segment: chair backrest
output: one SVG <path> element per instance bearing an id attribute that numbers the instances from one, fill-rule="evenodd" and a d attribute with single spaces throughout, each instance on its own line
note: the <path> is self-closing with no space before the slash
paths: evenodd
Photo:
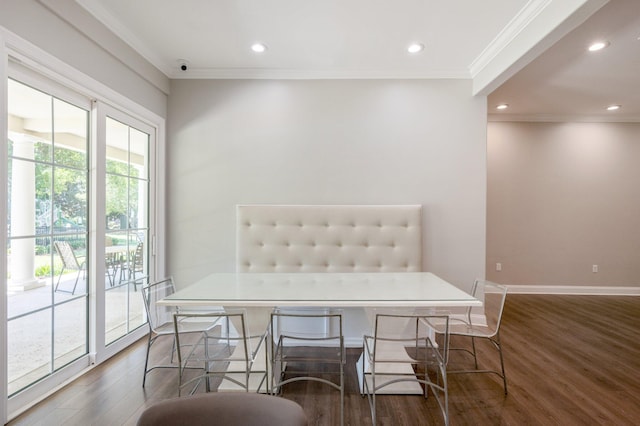
<path id="1" fill-rule="evenodd" d="M 274 359 L 275 352 L 279 347 L 296 346 L 306 346 L 332 348 L 332 356 L 318 356 L 318 360 L 346 362 L 346 353 L 344 349 L 343 318 L 343 311 L 338 309 L 323 309 L 287 308 L 276 308 L 272 313 L 269 328 L 269 334 L 272 340 L 271 351 L 272 359 Z M 322 327 L 317 327 L 317 320 L 322 320 Z M 334 352 L 333 348 L 340 348 Z"/>
<path id="2" fill-rule="evenodd" d="M 174 313 L 173 320 L 179 359 L 184 356 L 181 345 L 190 348 L 189 357 L 200 359 L 227 361 L 233 360 L 237 361 L 250 362 L 254 359 L 256 353 L 262 341 L 260 336 L 250 337 L 247 332 L 245 309 L 227 309 L 218 311 L 202 312 Z M 193 349 L 193 342 L 180 338 L 183 333 L 192 333 L 199 330 L 205 330 L 208 341 L 199 348 Z M 196 350 L 203 352 L 198 354 Z"/>
<path id="3" fill-rule="evenodd" d="M 486 321 L 486 327 L 495 333 L 499 331 L 503 311 L 507 293 L 507 287 L 485 280 L 475 280 L 472 290 L 472 295 L 477 298 L 483 301 L 484 315 L 483 321 Z M 478 322 L 470 311 L 469 322 L 476 324 Z"/>
<path id="4" fill-rule="evenodd" d="M 179 425 L 202 426 L 208 425 L 241 426 L 262 426 L 267 425 L 290 426 L 305 426 L 309 423 L 301 406 L 290 400 L 275 396 L 253 393 L 237 392 L 218 392 L 190 396 L 162 401 L 146 409 L 138 420 L 137 426 L 168 426 Z"/>
<path id="5" fill-rule="evenodd" d="M 133 265 L 134 265 L 133 269 L 136 273 L 137 272 L 143 271 L 144 267 L 144 246 L 142 242 L 139 242 L 136 247 L 135 253 L 134 254 Z"/>
<path id="6" fill-rule="evenodd" d="M 141 293 L 144 303 L 150 328 L 154 331 L 164 324 L 173 323 L 173 315 L 176 310 L 174 307 L 157 305 L 158 301 L 174 293 L 175 287 L 172 277 L 168 277 L 150 284 L 141 288 Z"/>
<path id="7" fill-rule="evenodd" d="M 65 241 L 55 241 L 54 246 L 64 265 L 65 269 L 81 269 L 81 265 L 78 261 L 76 256 L 69 242 Z"/>
<path id="8" fill-rule="evenodd" d="M 374 361 L 393 362 L 406 362 L 411 359 L 416 359 L 418 353 L 410 348 L 422 348 L 426 346 L 437 349 L 442 359 L 446 360 L 448 356 L 449 338 L 449 316 L 442 314 L 436 314 L 420 309 L 396 310 L 376 310 L 373 334 L 373 344 L 372 353 Z M 432 325 L 437 325 L 443 338 L 439 344 L 435 344 L 435 333 Z M 407 352 L 390 350 L 389 347 L 405 346 Z"/>
<path id="9" fill-rule="evenodd" d="M 274 336 L 284 335 L 295 339 L 312 341 L 315 340 L 339 340 L 343 335 L 342 309 L 326 309 L 320 308 L 314 309 L 285 307 L 287 308 L 277 308 L 271 313 L 270 332 Z M 323 319 L 325 326 L 321 329 L 309 327 L 304 327 L 305 323 L 311 323 L 318 318 Z M 284 321 L 289 318 L 291 321 Z"/>

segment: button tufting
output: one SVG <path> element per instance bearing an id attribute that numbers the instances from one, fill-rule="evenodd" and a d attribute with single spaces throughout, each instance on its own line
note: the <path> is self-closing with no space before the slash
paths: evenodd
<path id="1" fill-rule="evenodd" d="M 250 272 L 265 271 L 323 271 L 327 272 L 384 271 L 411 271 L 420 269 L 420 259 L 415 256 L 415 237 L 408 240 L 404 237 L 420 231 L 420 222 L 403 215 L 381 215 L 377 217 L 361 217 L 350 212 L 342 212 L 336 215 L 331 211 L 326 215 L 322 212 L 310 216 L 296 213 L 294 217 L 285 215 L 285 220 L 277 215 L 253 217 L 244 216 L 239 223 L 243 224 L 241 234 L 250 246 L 240 248 L 239 255 L 244 258 L 241 263 L 243 269 Z M 392 258 L 378 257 L 385 253 Z M 265 240 L 256 240 L 264 236 Z"/>

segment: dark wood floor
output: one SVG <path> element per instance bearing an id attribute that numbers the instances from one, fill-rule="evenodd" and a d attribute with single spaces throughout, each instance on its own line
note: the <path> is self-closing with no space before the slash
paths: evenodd
<path id="1" fill-rule="evenodd" d="M 640 297 L 516 295 L 508 295 L 502 331 L 509 390 L 508 396 L 504 396 L 500 379 L 493 375 L 449 375 L 451 425 L 640 425 Z M 176 396 L 176 371 L 157 370 L 149 375 L 146 390 L 141 388 L 141 372 L 143 368 L 145 343 L 142 341 L 93 370 L 14 420 L 8 425 L 134 425 L 141 412 L 147 407 L 163 399 Z M 380 396 L 378 400 L 379 425 L 443 425 L 432 398 L 425 401 L 421 396 Z M 338 425 L 338 392 L 314 383 L 295 383 L 286 389 L 284 396 L 300 403 L 311 420 L 311 425 Z M 357 350 L 350 350 L 345 407 L 345 425 L 371 425 L 367 399 L 358 395 L 354 363 L 359 354 Z M 480 348 L 488 366 L 497 366 L 495 351 L 487 344 Z"/>

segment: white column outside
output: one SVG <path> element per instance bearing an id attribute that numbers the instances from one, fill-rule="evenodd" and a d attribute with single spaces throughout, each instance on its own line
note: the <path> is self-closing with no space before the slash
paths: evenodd
<path id="1" fill-rule="evenodd" d="M 15 160 L 12 163 L 11 202 L 11 236 L 35 235 L 35 164 L 27 161 Z M 35 277 L 35 238 L 26 238 L 24 239 L 12 239 L 11 244 L 10 264 L 11 268 L 11 278 L 9 282 L 9 290 L 18 291 L 28 290 L 46 285 Z M 34 142 L 26 138 L 14 138 L 13 143 L 13 152 L 15 157 L 34 159 Z"/>

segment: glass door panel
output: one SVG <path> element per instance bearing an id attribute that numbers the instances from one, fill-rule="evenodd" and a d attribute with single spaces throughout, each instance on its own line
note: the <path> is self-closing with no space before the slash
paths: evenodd
<path id="1" fill-rule="evenodd" d="M 51 360 L 52 346 L 52 336 L 53 332 L 51 308 L 35 311 L 24 316 L 9 319 L 7 326 L 7 356 L 8 378 L 8 395 L 12 395 L 48 375 L 52 370 Z"/>
<path id="2" fill-rule="evenodd" d="M 62 367 L 88 353 L 87 325 L 88 321 L 88 277 L 86 265 L 88 233 L 88 133 L 89 115 L 88 108 L 82 108 L 10 78 L 8 84 L 8 121 L 9 125 L 7 199 L 9 214 L 7 218 L 8 240 L 7 315 L 7 342 L 8 386 L 10 395 L 46 377 Z"/>
<path id="3" fill-rule="evenodd" d="M 105 295 L 105 342 L 109 344 L 145 323 L 142 300 L 139 289 L 141 283 L 145 283 L 149 273 L 148 263 L 149 253 L 148 197 L 149 175 L 148 165 L 150 135 L 121 120 L 106 117 L 106 186 L 105 191 L 106 235 L 107 253 L 112 252 L 111 262 L 115 262 L 113 280 Z"/>

